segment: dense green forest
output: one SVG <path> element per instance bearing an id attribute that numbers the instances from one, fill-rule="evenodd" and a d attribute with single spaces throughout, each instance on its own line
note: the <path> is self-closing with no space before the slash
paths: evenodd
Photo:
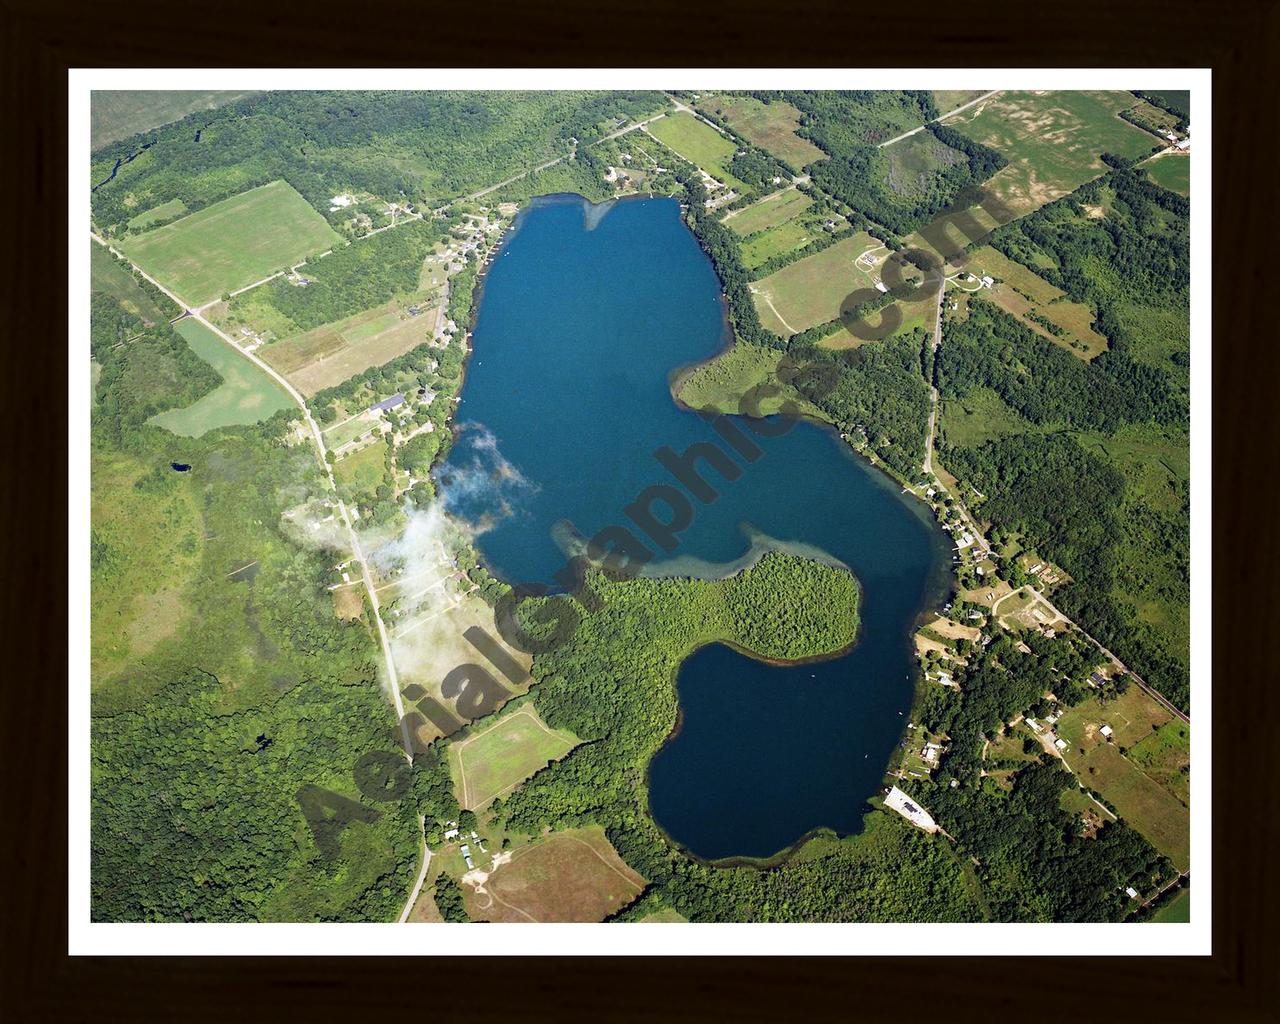
<path id="1" fill-rule="evenodd" d="M 1087 364 L 982 300 L 971 300 L 967 320 L 948 320 L 937 368 L 941 397 L 965 401 L 989 388 L 1005 409 L 1003 435 L 971 447 L 952 441 L 944 411 L 939 453 L 947 467 L 989 497 L 978 512 L 1003 530 L 1021 532 L 1041 553 L 1064 568 L 1074 581 L 1054 597 L 1064 609 L 1166 696 L 1185 709 L 1189 700 L 1189 326 L 1189 201 L 1148 181 L 1141 172 L 1121 169 L 992 234 L 991 243 L 1096 310 L 1095 328 L 1109 339 L 1110 349 Z"/>
<path id="2" fill-rule="evenodd" d="M 916 327 L 874 344 L 839 351 L 792 345 L 791 357 L 802 370 L 792 381 L 799 392 L 822 410 L 841 431 L 866 442 L 867 446 L 903 477 L 914 478 L 923 458 L 929 413 L 930 394 L 921 369 L 921 354 L 930 348 L 928 332 Z"/>
<path id="3" fill-rule="evenodd" d="M 662 108 L 667 102 L 661 93 L 612 91 L 582 92 L 327 92 L 269 92 L 249 97 L 218 110 L 197 112 L 176 123 L 107 146 L 96 153 L 92 168 L 94 222 L 105 230 L 117 230 L 138 213 L 179 198 L 192 212 L 243 190 L 283 177 L 324 215 L 330 216 L 328 198 L 343 191 L 365 191 L 386 199 L 405 197 L 416 203 L 434 203 L 491 185 L 569 151 L 572 139 L 589 142 L 622 122 Z"/>
<path id="4" fill-rule="evenodd" d="M 587 616 L 565 643 L 534 659 L 537 708 L 551 727 L 570 729 L 585 742 L 563 759 L 542 770 L 494 808 L 508 828 L 528 834 L 598 821 L 625 860 L 651 882 L 647 894 L 693 920 L 966 920 L 979 917 L 958 863 L 944 847 L 885 815 L 873 815 L 867 834 L 854 840 L 818 839 L 775 870 L 711 867 L 685 856 L 668 843 L 647 815 L 645 772 L 649 760 L 675 725 L 675 675 L 680 662 L 698 645 L 720 639 L 770 657 L 790 658 L 843 648 L 857 633 L 858 587 L 848 572 L 773 552 L 751 568 L 727 580 L 641 579 L 612 583 L 597 576 L 589 584 L 604 600 L 599 610 Z"/>
<path id="5" fill-rule="evenodd" d="M 409 802 L 361 805 L 376 821 L 353 821 L 343 832 L 339 856 L 331 861 L 320 853 L 300 810 L 297 793 L 302 785 L 318 785 L 360 800 L 351 777 L 357 752 L 381 751 L 396 757 L 389 712 L 376 684 L 359 678 L 344 686 L 313 679 L 285 687 L 252 707 L 228 712 L 220 679 L 192 668 L 144 702 L 123 712 L 93 717 L 93 916 L 96 921 L 389 920 L 399 911 L 417 856 L 417 828 Z"/>

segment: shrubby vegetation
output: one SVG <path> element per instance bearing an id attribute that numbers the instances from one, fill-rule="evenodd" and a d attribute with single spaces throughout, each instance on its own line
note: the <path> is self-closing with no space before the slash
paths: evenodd
<path id="1" fill-rule="evenodd" d="M 350 216 L 345 210 L 330 214 L 328 198 L 344 191 L 365 191 L 385 199 L 405 198 L 424 205 L 490 185 L 569 151 L 572 138 L 583 142 L 600 137 L 619 123 L 659 109 L 667 102 L 660 93 L 613 91 L 581 92 L 320 92 L 264 92 L 214 111 L 201 111 L 171 125 L 105 147 L 94 156 L 92 181 L 107 179 L 116 163 L 148 147 L 140 156 L 119 166 L 116 177 L 93 192 L 93 218 L 104 230 L 122 227 L 133 215 L 177 198 L 192 212 L 245 189 L 283 178 L 334 223 Z M 204 126 L 198 142 L 192 129 Z"/>
<path id="2" fill-rule="evenodd" d="M 107 344 L 128 320 L 98 300 L 92 325 L 103 365 L 91 422 L 95 488 L 103 466 L 129 486 L 130 501 L 157 509 L 145 519 L 188 533 L 181 545 L 185 569 L 162 580 L 137 574 L 138 549 L 157 542 L 120 519 L 114 506 L 95 507 L 90 594 L 96 608 L 123 587 L 133 601 L 155 602 L 141 627 L 150 632 L 171 616 L 173 627 L 144 645 L 111 619 L 94 618 L 95 638 L 115 636 L 125 652 L 121 668 L 93 681 L 92 912 L 96 920 L 382 920 L 393 917 L 404 897 L 417 855 L 417 824 L 410 805 L 376 803 L 357 793 L 352 773 L 361 754 L 395 752 L 395 729 L 377 683 L 377 650 L 366 623 L 338 621 L 325 586 L 333 554 L 301 545 L 285 511 L 307 508 L 323 491 L 313 452 L 288 446 L 288 412 L 251 426 L 221 429 L 197 439 L 177 437 L 145 422 L 155 412 L 191 401 L 219 379 L 165 323 L 124 344 Z M 361 806 L 364 819 L 343 829 L 333 860 L 321 852 L 296 795 L 308 785 L 332 790 Z M 191 525 L 177 513 L 190 498 L 199 515 Z M 170 460 L 191 466 L 190 473 L 174 473 Z M 97 488 L 94 498 L 109 502 L 111 495 Z"/>
<path id="3" fill-rule="evenodd" d="M 301 272 L 310 283 L 303 288 L 279 277 L 251 293 L 253 303 L 267 302 L 295 325 L 299 332 L 334 322 L 379 305 L 395 297 L 416 291 L 423 262 L 439 238 L 440 227 L 422 219 L 338 248 L 329 255 L 308 263 Z M 232 311 L 237 303 L 251 300 L 232 299 Z"/>
<path id="4" fill-rule="evenodd" d="M 1064 609 L 1173 702 L 1186 709 L 1190 697 L 1187 634 L 1176 624 L 1186 619 L 1189 600 L 1189 487 L 1185 478 L 1148 474 L 1147 464 L 1161 465 L 1162 452 L 1129 455 L 1135 430 L 1170 446 L 1186 448 L 1189 423 L 1188 381 L 1189 201 L 1128 170 L 1117 170 L 991 235 L 991 242 L 1009 257 L 1036 267 L 1039 274 L 1097 310 L 1095 328 L 1107 336 L 1111 349 L 1086 364 L 984 301 L 970 299 L 968 320 L 948 323 L 938 363 L 938 384 L 943 397 L 963 398 L 987 387 L 1046 437 L 1022 431 L 970 449 L 949 443 L 944 426 L 939 450 L 947 467 L 989 497 L 981 512 L 999 528 L 1017 531 L 1074 578 L 1055 598 Z M 1166 623 L 1158 628 L 1139 613 L 1139 603 L 1160 609 Z M 1085 207 L 1106 209 L 1106 216 L 1093 216 Z"/>

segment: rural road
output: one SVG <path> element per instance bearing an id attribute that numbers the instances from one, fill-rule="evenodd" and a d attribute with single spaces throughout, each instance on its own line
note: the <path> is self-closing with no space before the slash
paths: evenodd
<path id="1" fill-rule="evenodd" d="M 1000 90 L 992 90 L 965 104 L 935 118 L 925 124 L 879 144 L 879 148 L 883 148 L 923 131 L 928 124 L 942 121 L 996 95 Z"/>
<path id="2" fill-rule="evenodd" d="M 370 601 L 382 651 L 387 680 L 399 724 L 406 758 L 411 758 L 412 742 L 398 683 L 398 677 L 387 631 L 380 614 L 379 600 L 359 538 L 347 507 L 339 496 L 322 433 L 302 396 L 285 378 L 253 353 L 247 352 L 196 310 L 191 310 L 191 316 L 278 383 L 299 407 L 311 432 L 323 470 L 347 531 L 353 556 L 360 564 L 363 582 Z M 90 232 L 92 239 L 117 254 L 142 276 L 184 309 L 192 309 L 187 303 L 135 265 L 95 233 Z M 406 921 L 424 882 L 431 854 L 423 836 L 422 844 L 422 863 L 417 882 L 400 916 L 400 923 Z"/>
<path id="3" fill-rule="evenodd" d="M 411 912 L 418 899 L 427 875 L 432 854 L 425 841 L 425 818 L 421 814 L 418 817 L 420 832 L 421 853 L 422 859 L 418 876 L 399 917 L 398 923 L 406 923 Z"/>
<path id="4" fill-rule="evenodd" d="M 336 482 L 327 459 L 327 451 L 322 434 L 303 397 L 284 377 L 254 354 L 246 351 L 206 318 L 200 310 L 194 309 L 185 301 L 153 278 L 95 233 L 90 232 L 91 238 L 117 255 L 142 276 L 181 307 L 188 310 L 190 317 L 203 325 L 231 347 L 238 354 L 252 363 L 278 383 L 298 406 L 312 435 L 323 470 L 347 531 L 354 558 L 359 561 L 366 590 L 370 599 L 380 640 L 388 681 L 401 729 L 406 755 L 410 749 L 410 740 L 394 662 L 386 629 L 379 613 L 379 602 L 361 545 L 348 509 L 337 493 Z"/>

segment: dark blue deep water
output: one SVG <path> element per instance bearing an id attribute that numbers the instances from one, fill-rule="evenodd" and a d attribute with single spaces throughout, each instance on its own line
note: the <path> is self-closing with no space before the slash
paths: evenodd
<path id="1" fill-rule="evenodd" d="M 653 455 L 664 444 L 679 453 L 700 440 L 724 443 L 699 416 L 675 406 L 668 385 L 672 370 L 714 356 L 727 341 L 717 277 L 671 200 L 632 200 L 595 208 L 575 196 L 541 198 L 525 211 L 487 276 L 457 421 L 463 430 L 441 473 L 452 512 L 483 527 L 478 543 L 490 568 L 510 582 L 548 582 L 565 563 L 563 521 L 588 538 L 609 523 L 630 525 L 622 510 L 651 485 L 675 482 Z M 851 567 L 863 586 L 862 631 L 853 652 L 838 659 L 780 668 L 758 662 L 718 645 L 696 652 L 679 673 L 680 728 L 650 764 L 650 811 L 672 838 L 693 853 L 709 859 L 771 856 L 819 826 L 854 832 L 904 727 L 914 685 L 910 635 L 922 610 L 942 599 L 951 547 L 926 510 L 824 428 L 801 422 L 781 438 L 759 442 L 766 452 L 731 483 L 703 469 L 721 497 L 709 506 L 695 502 L 696 520 L 680 536 L 671 572 L 711 571 L 745 557 L 758 535 L 816 550 Z"/>

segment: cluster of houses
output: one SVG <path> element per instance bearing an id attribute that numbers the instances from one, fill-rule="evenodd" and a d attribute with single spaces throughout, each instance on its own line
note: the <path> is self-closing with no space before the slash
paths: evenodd
<path id="1" fill-rule="evenodd" d="M 456 821 L 449 821 L 444 836 L 444 841 L 449 842 L 457 840 L 461 837 L 460 829 Z M 463 842 L 460 847 L 460 852 L 468 870 L 474 870 L 475 866 L 471 853 L 471 848 L 469 842 Z M 469 835 L 470 840 L 475 842 L 481 852 L 488 852 L 483 840 L 475 830 L 470 830 Z"/>

